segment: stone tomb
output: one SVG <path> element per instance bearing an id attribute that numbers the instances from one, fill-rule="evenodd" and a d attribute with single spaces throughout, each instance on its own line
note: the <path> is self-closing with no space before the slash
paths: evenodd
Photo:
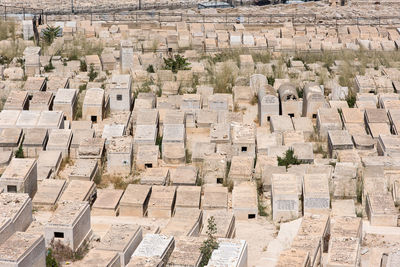
<path id="1" fill-rule="evenodd" d="M 340 237 L 355 238 L 359 238 L 361 241 L 362 233 L 362 218 L 357 217 L 353 216 L 352 217 L 344 216 L 332 216 L 331 219 L 331 232 L 330 230 L 331 237 Z"/>
<path id="2" fill-rule="evenodd" d="M 136 150 L 137 145 L 141 145 L 145 144 L 150 145 L 155 145 L 158 131 L 156 125 L 137 125 L 136 128 L 134 137 L 135 149 Z"/>
<path id="3" fill-rule="evenodd" d="M 250 183 L 242 183 L 235 186 L 232 192 L 232 208 L 236 218 L 240 220 L 255 219 L 258 213 L 258 199 L 256 186 Z"/>
<path id="4" fill-rule="evenodd" d="M 94 137 L 96 138 L 83 138 L 80 143 L 79 145 L 78 154 L 78 158 L 81 159 L 90 159 L 97 160 L 99 164 L 101 164 L 103 159 L 105 147 L 105 140 L 106 139 Z"/>
<path id="5" fill-rule="evenodd" d="M 27 91 L 12 90 L 9 94 L 3 108 L 5 110 L 28 110 L 29 108 L 29 104 L 28 95 Z"/>
<path id="6" fill-rule="evenodd" d="M 208 210 L 204 211 L 203 221 L 207 223 L 210 217 L 214 217 L 214 219 L 216 226 L 217 232 L 214 236 L 218 238 L 234 238 L 236 234 L 235 221 L 235 217 L 233 213 L 232 212 L 225 209 L 220 209 L 222 210 L 215 209 L 217 210 Z M 207 227 L 203 227 L 200 236 L 202 237 L 206 237 L 207 235 Z"/>
<path id="7" fill-rule="evenodd" d="M 227 209 L 228 207 L 228 189 L 219 185 L 214 185 L 208 184 L 204 186 L 203 191 L 202 207 L 204 210 Z"/>
<path id="8" fill-rule="evenodd" d="M 182 237 L 175 237 L 175 246 L 174 250 L 171 255 L 168 262 L 168 267 L 177 266 L 181 266 L 194 267 L 199 266 L 202 256 L 199 248 L 203 245 L 202 238 L 181 236 Z"/>
<path id="9" fill-rule="evenodd" d="M 271 187 L 272 196 L 271 200 L 272 204 L 273 220 L 276 221 L 285 221 L 294 219 L 298 217 L 299 204 L 297 184 L 297 177 L 293 174 L 273 174 L 272 177 L 272 189 Z"/>
<path id="10" fill-rule="evenodd" d="M 25 129 L 24 132 L 25 133 L 23 142 L 23 146 L 24 156 L 32 158 L 35 158 L 39 156 L 39 155 L 46 147 L 48 139 L 48 131 L 47 129 L 35 128 L 31 128 L 29 129 Z"/>
<path id="11" fill-rule="evenodd" d="M 328 134 L 328 131 L 333 130 L 342 130 L 342 122 L 339 114 L 337 110 L 338 109 L 326 108 L 319 108 L 317 114 L 317 128 L 319 131 L 319 135 L 323 138 L 327 138 Z"/>
<path id="12" fill-rule="evenodd" d="M 177 188 L 176 205 L 175 203 L 176 208 L 200 208 L 201 194 L 201 187 L 199 186 L 180 186 Z"/>
<path id="13" fill-rule="evenodd" d="M 152 187 L 148 185 L 129 184 L 124 193 L 120 201 L 120 216 L 132 216 L 143 217 L 147 215 L 148 204 L 152 190 Z"/>
<path id="14" fill-rule="evenodd" d="M 137 148 L 136 158 L 135 162 L 137 171 L 138 170 L 144 170 L 147 168 L 159 167 L 158 166 L 159 150 L 159 146 L 157 145 L 139 145 Z"/>
<path id="15" fill-rule="evenodd" d="M 72 133 L 73 133 L 72 139 L 70 147 L 70 158 L 72 158 L 77 159 L 79 156 L 79 148 L 82 140 L 88 138 L 93 138 L 95 135 L 95 130 L 90 128 L 86 128 L 84 129 L 72 129 Z"/>
<path id="16" fill-rule="evenodd" d="M 255 157 L 256 145 L 256 129 L 254 125 L 232 123 L 232 146 L 234 153 L 234 155 L 247 156 Z"/>
<path id="17" fill-rule="evenodd" d="M 328 132 L 328 146 L 330 155 L 332 156 L 334 151 L 339 150 L 346 150 L 353 149 L 353 142 L 351 136 L 348 132 L 347 130 L 331 130 L 329 131 Z"/>
<path id="18" fill-rule="evenodd" d="M 198 176 L 198 172 L 195 166 L 179 166 L 175 169 L 171 169 L 170 172 L 170 178 L 172 185 L 181 186 L 192 186 L 196 185 Z"/>
<path id="19" fill-rule="evenodd" d="M 57 92 L 54 99 L 53 106 L 53 110 L 57 110 L 65 112 L 64 113 L 64 119 L 71 120 L 71 121 L 75 118 L 76 114 L 75 113 L 76 107 L 78 100 L 77 95 L 78 97 L 78 90 L 74 89 L 66 89 L 62 88 L 57 90 Z"/>
<path id="20" fill-rule="evenodd" d="M 0 244 L 7 240 L 14 232 L 19 231 L 26 231 L 29 226 L 33 220 L 32 213 L 32 202 L 28 195 L 28 194 L 2 193 L 0 195 L 0 204 L 2 212 L 2 217 L 0 221 Z"/>
<path id="21" fill-rule="evenodd" d="M 51 210 L 55 206 L 61 195 L 66 186 L 66 182 L 65 180 L 57 179 L 45 179 L 39 184 L 37 193 L 33 199 L 33 206 L 37 209 Z"/>
<path id="22" fill-rule="evenodd" d="M 96 248 L 94 248 L 89 251 L 82 260 L 76 262 L 68 265 L 72 267 L 87 266 L 120 266 L 120 258 L 118 254 L 118 253 L 111 251 L 102 251 Z"/>
<path id="23" fill-rule="evenodd" d="M 175 166 L 179 165 L 180 166 L 184 166 L 186 161 L 186 152 L 185 145 L 182 143 L 164 143 L 163 141 L 162 147 L 163 145 L 162 154 L 163 152 L 162 158 L 163 162 L 167 165 L 166 166 L 170 165 Z"/>
<path id="24" fill-rule="evenodd" d="M 252 178 L 254 167 L 254 158 L 250 156 L 233 156 L 231 162 L 231 167 L 229 171 L 228 179 L 234 182 L 237 182 L 250 181 Z"/>
<path id="25" fill-rule="evenodd" d="M 337 216 L 356 217 L 355 208 L 354 200 L 352 199 L 346 199 L 342 200 L 340 199 L 336 199 L 331 202 L 332 208 L 332 216 Z"/>
<path id="26" fill-rule="evenodd" d="M 124 192 L 123 190 L 117 189 L 97 189 L 97 197 L 92 207 L 92 215 L 95 216 L 115 216 L 119 214 L 119 204 L 121 199 Z"/>
<path id="27" fill-rule="evenodd" d="M 357 238 L 341 237 L 337 238 L 333 237 L 330 241 L 327 262 L 327 267 L 346 266 L 357 266 L 360 259 L 360 248 L 361 250 L 359 239 Z"/>
<path id="28" fill-rule="evenodd" d="M 312 213 L 318 211 L 324 210 L 329 211 L 330 207 L 330 199 L 328 179 L 327 175 L 321 174 L 305 174 L 303 180 L 303 192 L 304 196 L 303 205 L 303 209 L 304 213 L 308 212 Z"/>
<path id="29" fill-rule="evenodd" d="M 273 115 L 275 116 L 271 116 L 270 122 L 271 132 L 276 132 L 283 133 L 288 131 L 292 131 L 294 130 L 291 118 L 288 116 L 281 116 Z"/>
<path id="30" fill-rule="evenodd" d="M 10 151 L 15 152 L 20 146 L 23 140 L 23 135 L 24 137 L 22 130 L 17 128 L 6 128 L 0 130 L 0 151 Z"/>
<path id="31" fill-rule="evenodd" d="M 152 187 L 152 191 L 149 202 L 148 209 L 148 217 L 157 218 L 169 218 L 173 216 L 175 208 L 176 194 L 176 186 L 161 186 L 157 185 Z"/>
<path id="32" fill-rule="evenodd" d="M 310 266 L 310 259 L 309 252 L 302 250 L 298 250 L 291 248 L 290 249 L 284 250 L 280 253 L 278 261 L 276 265 L 276 267 L 296 266 L 301 267 L 305 267 Z"/>
<path id="33" fill-rule="evenodd" d="M 0 189 L 4 189 L 4 192 L 15 193 L 27 193 L 32 199 L 36 193 L 37 189 L 37 163 L 36 159 L 26 158 L 13 158 L 2 175 L 0 179 Z"/>
<path id="34" fill-rule="evenodd" d="M 69 179 L 72 180 L 91 181 L 95 179 L 96 175 L 100 175 L 99 170 L 98 164 L 97 160 L 89 159 L 77 159 L 74 164 L 72 172 L 69 175 Z"/>
<path id="35" fill-rule="evenodd" d="M 46 175 L 49 175 L 48 178 L 53 178 L 57 174 L 61 164 L 62 160 L 62 152 L 60 151 L 41 151 L 38 158 L 37 162 L 38 176 L 38 180 L 40 180 L 46 178 L 45 174 Z"/>
<path id="36" fill-rule="evenodd" d="M 367 197 L 366 208 L 366 212 L 372 226 L 388 226 L 397 227 L 397 220 L 398 214 L 397 210 L 394 205 L 394 202 L 392 198 L 389 194 L 368 194 Z"/>
<path id="37" fill-rule="evenodd" d="M 144 185 L 168 185 L 170 180 L 170 173 L 168 168 L 160 167 L 158 168 L 149 168 L 145 170 L 140 179 L 140 183 Z"/>
<path id="38" fill-rule="evenodd" d="M 166 226 L 161 230 L 161 234 L 168 235 L 176 237 L 181 236 L 198 236 L 201 228 L 202 228 L 203 218 L 203 212 L 197 208 L 181 208 L 176 210 L 174 217 L 171 218 Z"/>
<path id="39" fill-rule="evenodd" d="M 105 94 L 103 89 L 97 88 L 91 88 L 87 90 L 86 89 L 86 94 L 84 100 L 82 110 L 82 119 L 86 120 L 91 121 L 94 123 L 96 123 L 103 120 L 104 113 L 105 99 Z"/>
<path id="40" fill-rule="evenodd" d="M 70 181 L 67 187 L 63 193 L 60 199 L 60 201 L 86 201 L 92 204 L 96 198 L 96 187 L 93 181 L 71 180 L 73 181 Z"/>
<path id="41" fill-rule="evenodd" d="M 218 248 L 213 251 L 211 257 L 209 261 L 208 266 L 247 266 L 248 258 L 248 246 L 246 240 L 237 240 L 222 238 L 218 238 Z"/>
<path id="42" fill-rule="evenodd" d="M 42 91 L 35 91 L 33 92 L 29 102 L 29 110 L 46 110 L 48 111 L 52 109 L 53 105 L 53 101 L 54 97 L 52 92 Z"/>
<path id="43" fill-rule="evenodd" d="M 46 266 L 46 254 L 45 241 L 43 235 L 23 232 L 17 232 L 0 245 L 0 266 Z"/>
<path id="44" fill-rule="evenodd" d="M 226 176 L 227 163 L 227 159 L 225 155 L 223 155 L 215 153 L 210 153 L 210 154 L 204 157 L 204 160 L 202 166 L 201 172 L 201 176 L 206 184 L 218 184 L 216 183 L 222 184 L 224 180 L 225 174 Z"/>
<path id="45" fill-rule="evenodd" d="M 50 132 L 48 142 L 46 148 L 46 150 L 51 151 L 61 151 L 63 159 L 67 159 L 69 155 L 69 151 L 72 138 L 72 131 L 69 129 L 54 129 Z"/>
<path id="46" fill-rule="evenodd" d="M 107 149 L 107 172 L 113 174 L 128 175 L 131 173 L 131 169 L 133 158 L 133 140 L 131 136 L 124 136 L 126 137 L 112 138 L 109 142 Z"/>
<path id="47" fill-rule="evenodd" d="M 292 248 L 297 249 L 304 250 L 310 253 L 310 266 L 317 266 L 321 263 L 322 257 L 322 253 L 328 249 L 328 244 L 330 229 L 330 217 L 327 215 L 321 214 L 305 214 L 302 221 L 296 237 L 294 239 L 292 243 Z"/>
<path id="48" fill-rule="evenodd" d="M 174 236 L 167 236 L 159 234 L 146 234 L 141 242 L 134 252 L 132 256 L 131 261 L 135 262 L 137 257 L 152 258 L 159 258 L 163 263 L 162 267 L 167 263 L 170 256 L 174 248 Z M 159 265 L 154 265 L 157 266 Z"/>
<path id="49" fill-rule="evenodd" d="M 111 251 L 118 253 L 120 264 L 122 266 L 126 266 L 135 250 L 136 250 L 143 238 L 142 233 L 142 229 L 140 226 L 131 224 L 112 224 L 107 232 L 101 240 L 99 244 L 96 249 L 102 252 Z"/>
<path id="50" fill-rule="evenodd" d="M 84 242 L 90 238 L 92 234 L 90 218 L 90 208 L 87 202 L 75 201 L 59 201 L 57 208 L 50 218 L 48 222 L 44 227 L 46 246 L 49 246 L 53 240 L 58 241 L 69 247 L 74 251 L 77 251 L 84 243 Z"/>

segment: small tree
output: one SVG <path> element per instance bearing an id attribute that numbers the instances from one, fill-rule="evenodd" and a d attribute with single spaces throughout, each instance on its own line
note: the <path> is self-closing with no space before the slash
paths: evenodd
<path id="1" fill-rule="evenodd" d="M 356 97 L 353 93 L 349 93 L 349 94 L 346 99 L 347 102 L 349 107 L 352 108 L 355 106 L 356 101 Z"/>
<path id="2" fill-rule="evenodd" d="M 80 60 L 80 71 L 83 72 L 87 72 L 87 64 L 84 60 Z"/>
<path id="3" fill-rule="evenodd" d="M 47 25 L 46 29 L 43 30 L 43 37 L 42 37 L 46 44 L 51 45 L 56 38 L 61 34 L 61 30 L 60 26 L 55 27 L 48 25 Z"/>
<path id="4" fill-rule="evenodd" d="M 94 65 L 92 64 L 91 63 L 90 68 L 88 75 L 89 79 L 90 82 L 94 81 L 94 80 L 98 75 L 99 74 L 95 71 L 94 70 Z"/>
<path id="5" fill-rule="evenodd" d="M 297 165 L 301 164 L 301 163 L 294 154 L 294 153 L 293 149 L 289 149 L 285 152 L 285 156 L 286 157 L 282 158 L 278 156 L 277 158 L 279 167 L 280 166 L 284 166 L 287 168 L 291 165 Z"/>
<path id="6" fill-rule="evenodd" d="M 59 266 L 57 260 L 53 257 L 52 250 L 51 248 L 47 250 L 46 257 L 46 267 L 57 267 Z"/>
<path id="7" fill-rule="evenodd" d="M 155 73 L 154 66 L 153 65 L 149 65 L 146 70 L 147 70 L 148 73 Z"/>
<path id="8" fill-rule="evenodd" d="M 21 144 L 18 149 L 15 153 L 15 157 L 18 158 L 24 158 L 24 154 L 23 149 Z"/>
<path id="9" fill-rule="evenodd" d="M 202 254 L 202 259 L 199 266 L 203 267 L 207 265 L 211 257 L 213 250 L 217 249 L 218 248 L 218 244 L 216 240 L 215 233 L 216 235 L 217 230 L 214 217 L 212 215 L 208 220 L 208 228 L 206 232 L 207 234 L 207 238 L 203 243 L 203 244 L 200 249 L 200 251 Z"/>
<path id="10" fill-rule="evenodd" d="M 186 61 L 188 60 L 178 54 L 173 57 L 169 58 L 168 59 L 164 58 L 164 69 L 170 70 L 174 73 L 177 73 L 179 69 L 180 70 L 190 70 L 190 63 Z"/>

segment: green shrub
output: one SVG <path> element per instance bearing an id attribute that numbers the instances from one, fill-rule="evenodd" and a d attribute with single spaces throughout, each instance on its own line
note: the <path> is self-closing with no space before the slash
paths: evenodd
<path id="1" fill-rule="evenodd" d="M 87 65 L 85 61 L 83 60 L 81 60 L 80 63 L 80 71 L 83 72 L 87 72 Z"/>
<path id="2" fill-rule="evenodd" d="M 45 66 L 44 65 L 44 70 L 45 72 L 49 72 L 54 69 L 55 69 L 55 68 L 52 63 L 51 59 L 50 58 L 49 64 Z"/>
<path id="3" fill-rule="evenodd" d="M 15 157 L 18 158 L 25 158 L 22 146 L 21 144 L 18 149 L 15 153 Z"/>
<path id="4" fill-rule="evenodd" d="M 207 265 L 211 257 L 213 251 L 218 248 L 218 243 L 216 239 L 215 235 L 217 231 L 215 220 L 213 216 L 212 216 L 208 219 L 207 232 L 206 230 L 207 235 L 207 239 L 203 241 L 203 243 L 201 247 L 200 246 L 200 251 L 202 255 L 202 260 L 201 258 L 200 266 L 203 267 Z"/>
<path id="5" fill-rule="evenodd" d="M 155 73 L 154 66 L 153 65 L 149 65 L 146 70 L 147 70 L 148 73 Z"/>
<path id="6" fill-rule="evenodd" d="M 190 70 L 190 63 L 186 61 L 188 60 L 178 54 L 173 57 L 169 58 L 164 58 L 164 69 L 169 70 L 170 70 L 174 73 L 177 73 L 179 69 L 180 70 Z"/>
<path id="7" fill-rule="evenodd" d="M 298 165 L 302 163 L 300 162 L 294 154 L 294 150 L 293 149 L 289 149 L 285 152 L 285 156 L 286 157 L 282 158 L 278 156 L 277 158 L 278 162 L 278 166 L 285 166 L 286 168 L 286 169 L 291 165 Z"/>
<path id="8" fill-rule="evenodd" d="M 49 248 L 46 253 L 46 267 L 58 267 L 59 265 L 55 258 L 53 256 L 52 250 L 53 249 Z"/>
<path id="9" fill-rule="evenodd" d="M 94 65 L 92 64 L 91 63 L 88 75 L 89 79 L 90 82 L 94 81 L 98 75 L 98 74 L 94 69 Z"/>
<path id="10" fill-rule="evenodd" d="M 79 87 L 79 91 L 80 93 L 85 90 L 86 90 L 87 86 L 86 82 L 85 84 L 80 85 Z"/>
<path id="11" fill-rule="evenodd" d="M 267 77 L 268 83 L 269 85 L 274 86 L 275 80 L 275 78 L 273 77 Z"/>
<path id="12" fill-rule="evenodd" d="M 46 29 L 43 30 L 43 37 L 42 37 L 44 41 L 47 45 L 51 45 L 56 38 L 61 34 L 61 30 L 60 26 L 55 27 L 48 25 L 47 25 Z"/>

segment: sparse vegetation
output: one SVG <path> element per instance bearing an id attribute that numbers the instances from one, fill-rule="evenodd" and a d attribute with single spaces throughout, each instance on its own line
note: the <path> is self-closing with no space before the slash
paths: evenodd
<path id="1" fill-rule="evenodd" d="M 22 146 L 22 144 L 21 144 L 15 153 L 15 157 L 18 158 L 24 158 L 25 156 L 24 157 L 24 152 Z"/>
<path id="2" fill-rule="evenodd" d="M 164 64 L 163 68 L 167 70 L 171 70 L 173 73 L 177 73 L 179 69 L 180 70 L 190 70 L 190 63 L 186 61 L 188 60 L 178 54 L 173 57 L 169 58 L 164 58 Z"/>
<path id="3" fill-rule="evenodd" d="M 355 106 L 356 101 L 356 97 L 352 91 L 350 90 L 349 89 L 349 93 L 346 99 L 346 101 L 349 107 L 352 108 Z"/>
<path id="4" fill-rule="evenodd" d="M 47 45 L 51 45 L 57 37 L 61 35 L 61 30 L 60 26 L 55 27 L 53 26 L 47 25 L 46 29 L 45 29 L 42 31 L 43 35 L 43 40 Z"/>
<path id="5" fill-rule="evenodd" d="M 286 157 L 282 158 L 278 156 L 277 158 L 278 162 L 278 166 L 285 166 L 286 168 L 286 169 L 291 165 L 298 165 L 302 163 L 300 162 L 294 154 L 294 150 L 293 149 L 289 149 L 285 152 L 285 156 Z"/>
<path id="6" fill-rule="evenodd" d="M 268 78 L 267 76 L 268 83 L 269 85 L 274 86 L 275 82 L 275 78 L 271 76 L 269 76 Z"/>
<path id="7" fill-rule="evenodd" d="M 70 60 L 77 60 L 87 55 L 92 55 L 96 54 L 96 55 L 100 56 L 103 50 L 103 45 L 101 41 L 91 38 L 89 39 L 84 36 L 86 35 L 81 34 L 77 34 L 71 42 L 67 44 L 64 44 L 63 49 L 61 55 Z"/>
<path id="8" fill-rule="evenodd" d="M 163 137 L 161 136 L 157 136 L 156 141 L 156 145 L 160 146 L 159 147 L 160 154 L 162 154 L 162 141 Z"/>
<path id="9" fill-rule="evenodd" d="M 217 231 L 215 220 L 213 216 L 212 216 L 208 219 L 207 232 L 206 230 L 207 235 L 207 239 L 204 241 L 202 247 L 201 245 L 200 251 L 202 255 L 202 260 L 201 258 L 200 266 L 203 267 L 207 265 L 211 257 L 213 251 L 218 248 L 218 243 L 216 239 L 215 235 Z"/>
<path id="10" fill-rule="evenodd" d="M 356 215 L 357 217 L 362 218 L 363 216 L 363 211 L 361 210 L 357 210 Z"/>
<path id="11" fill-rule="evenodd" d="M 190 153 L 190 152 L 187 148 L 185 154 L 186 159 L 186 163 L 188 164 L 192 162 L 192 153 Z"/>
<path id="12" fill-rule="evenodd" d="M 266 64 L 264 63 L 269 63 L 271 59 L 271 54 L 268 52 L 254 52 L 251 54 L 254 62 L 260 62 Z"/>
<path id="13" fill-rule="evenodd" d="M 57 261 L 53 256 L 53 253 L 51 248 L 49 248 L 46 252 L 46 267 L 58 267 L 59 265 Z"/>
<path id="14" fill-rule="evenodd" d="M 49 72 L 55 69 L 55 68 L 52 63 L 52 58 L 50 58 L 49 63 L 49 64 L 44 66 L 44 70 L 45 72 Z"/>
<path id="15" fill-rule="evenodd" d="M 261 179 L 258 179 L 257 182 L 257 192 L 258 208 L 258 212 L 260 216 L 268 216 L 268 214 L 265 210 L 266 208 L 264 204 L 263 203 L 263 199 L 262 201 L 263 195 L 263 184 Z"/>
<path id="16" fill-rule="evenodd" d="M 0 20 L 0 41 L 3 40 L 7 40 L 10 36 L 12 40 L 15 40 L 16 36 L 16 25 L 14 21 L 8 21 Z"/>
<path id="17" fill-rule="evenodd" d="M 361 180 L 358 180 L 357 183 L 356 187 L 357 203 L 360 203 L 361 205 L 362 201 L 363 189 L 363 184 Z"/>
<path id="18" fill-rule="evenodd" d="M 216 79 L 212 82 L 215 84 L 214 91 L 216 93 L 232 93 L 232 89 L 235 84 L 235 81 L 236 77 L 235 73 L 232 69 L 232 66 L 229 65 L 229 63 L 224 63 L 221 70 L 219 71 L 214 75 L 214 73 L 211 74 L 214 79 Z"/>
<path id="19" fill-rule="evenodd" d="M 146 70 L 147 70 L 148 73 L 155 73 L 154 66 L 153 65 L 149 65 Z"/>
<path id="20" fill-rule="evenodd" d="M 328 158 L 328 152 L 324 150 L 323 146 L 320 144 L 318 144 L 316 149 L 314 151 L 315 154 L 321 154 L 323 158 Z"/>
<path id="21" fill-rule="evenodd" d="M 251 100 L 251 105 L 255 105 L 258 104 L 258 95 L 256 94 L 254 94 Z"/>
<path id="22" fill-rule="evenodd" d="M 97 73 L 94 69 L 94 65 L 92 64 L 91 63 L 88 74 L 89 80 L 91 82 L 95 80 L 98 75 L 98 71 Z"/>
<path id="23" fill-rule="evenodd" d="M 70 261 L 74 261 L 81 260 L 86 255 L 89 250 L 88 243 L 86 242 L 75 252 L 69 247 L 67 246 L 59 240 L 53 240 L 50 245 L 51 257 L 48 258 L 49 259 L 49 263 L 52 264 L 56 263 L 58 265 L 48 265 L 51 266 L 59 266 L 61 262 Z M 48 266 L 47 264 L 47 256 L 46 259 L 46 266 Z"/>
<path id="24" fill-rule="evenodd" d="M 80 71 L 83 72 L 87 72 L 87 64 L 85 60 L 80 60 Z"/>

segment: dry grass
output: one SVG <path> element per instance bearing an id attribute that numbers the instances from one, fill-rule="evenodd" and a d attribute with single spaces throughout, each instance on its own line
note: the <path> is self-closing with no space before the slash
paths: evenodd
<path id="1" fill-rule="evenodd" d="M 101 181 L 98 186 L 100 188 L 107 188 L 111 184 L 113 185 L 114 189 L 120 189 L 125 190 L 129 184 L 135 184 L 139 183 L 140 179 L 135 178 L 135 176 L 124 177 L 116 175 L 107 174 L 103 174 L 101 180 Z"/>
<path id="2" fill-rule="evenodd" d="M 214 77 L 215 77 L 214 84 L 215 84 L 214 93 L 232 93 L 232 89 L 235 84 L 236 76 L 236 75 L 230 64 L 226 62 L 227 63 L 224 63 L 221 70 L 216 73 Z"/>
<path id="3" fill-rule="evenodd" d="M 103 50 L 103 46 L 102 42 L 96 39 L 95 40 L 91 39 L 87 39 L 84 35 L 80 34 L 75 37 L 72 42 L 64 45 L 64 49 L 62 53 L 62 55 L 70 60 L 77 60 L 86 55 L 92 55 L 96 54 L 100 56 Z"/>
<path id="4" fill-rule="evenodd" d="M 53 240 L 50 245 L 50 248 L 52 252 L 52 255 L 59 264 L 66 261 L 75 261 L 83 259 L 84 256 L 88 253 L 89 249 L 88 243 L 86 242 L 75 252 L 69 247 L 65 245 L 59 240 L 55 241 Z"/>

